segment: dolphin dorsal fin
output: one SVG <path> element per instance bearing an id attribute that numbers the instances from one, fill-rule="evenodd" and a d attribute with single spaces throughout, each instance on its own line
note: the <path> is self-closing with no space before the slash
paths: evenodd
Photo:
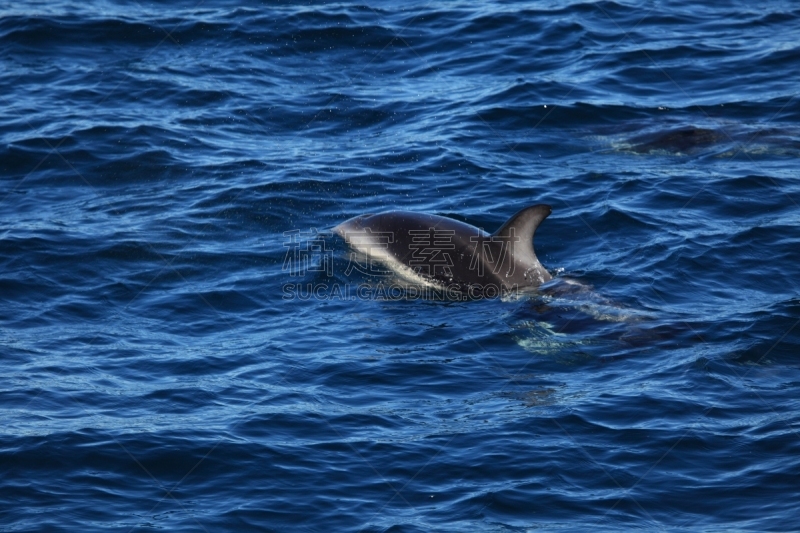
<path id="1" fill-rule="evenodd" d="M 514 215 L 493 234 L 493 237 L 508 238 L 513 236 L 519 238 L 517 242 L 530 244 L 531 252 L 533 251 L 533 238 L 536 230 L 542 221 L 551 214 L 552 210 L 551 206 L 543 204 L 528 207 L 523 209 Z"/>
<path id="2" fill-rule="evenodd" d="M 544 219 L 551 214 L 552 208 L 548 205 L 540 204 L 525 208 L 514 215 L 492 235 L 492 241 L 498 241 L 509 243 L 507 249 L 510 253 L 504 257 L 503 263 L 507 266 L 509 274 L 520 265 L 525 267 L 524 277 L 528 283 L 540 284 L 550 280 L 551 276 L 539 261 L 535 253 L 533 245 L 533 238 L 537 228 Z"/>

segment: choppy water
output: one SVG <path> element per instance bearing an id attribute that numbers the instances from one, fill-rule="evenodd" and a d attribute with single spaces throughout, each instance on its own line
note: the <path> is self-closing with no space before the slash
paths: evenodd
<path id="1" fill-rule="evenodd" d="M 794 2 L 414 2 L 285 4 L 242 8 L 230 3 L 46 2 L 17 2 L 0 10 L 0 520 L 0 531 L 325 531 L 732 530 L 800 530 L 800 182 L 797 177 L 800 148 L 800 9 Z M 401 208 L 450 216 L 492 230 L 521 207 L 546 202 L 554 209 L 536 235 L 537 254 L 558 280 L 553 290 L 526 300 L 439 301 L 381 295 L 373 278 L 346 271 L 349 255 L 342 240 L 316 234 L 356 214 Z"/>

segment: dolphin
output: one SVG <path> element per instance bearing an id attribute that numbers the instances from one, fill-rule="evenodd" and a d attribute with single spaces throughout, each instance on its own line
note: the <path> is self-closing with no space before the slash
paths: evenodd
<path id="1" fill-rule="evenodd" d="M 665 152 L 681 154 L 691 154 L 728 139 L 722 132 L 705 128 L 685 127 L 652 134 L 641 135 L 631 140 L 633 151 L 639 153 Z"/>
<path id="2" fill-rule="evenodd" d="M 549 205 L 540 204 L 521 209 L 491 235 L 471 225 L 446 217 L 412 212 L 394 211 L 356 216 L 334 227 L 332 231 L 342 237 L 354 249 L 379 262 L 412 283 L 455 290 L 475 296 L 495 295 L 521 289 L 537 287 L 553 278 L 535 256 L 533 244 L 534 234 L 539 225 L 553 211 Z"/>

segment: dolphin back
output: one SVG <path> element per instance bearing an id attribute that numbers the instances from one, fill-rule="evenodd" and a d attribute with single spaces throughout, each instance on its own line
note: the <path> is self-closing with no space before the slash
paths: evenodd
<path id="1" fill-rule="evenodd" d="M 537 259 L 533 247 L 533 237 L 538 226 L 551 212 L 551 206 L 540 204 L 519 211 L 491 236 L 478 228 L 448 217 L 410 212 L 394 211 L 372 215 L 361 215 L 339 224 L 332 230 L 343 237 L 354 248 L 384 264 L 401 276 L 424 285 L 432 283 L 474 293 L 502 289 L 535 287 L 551 279 L 550 275 Z"/>

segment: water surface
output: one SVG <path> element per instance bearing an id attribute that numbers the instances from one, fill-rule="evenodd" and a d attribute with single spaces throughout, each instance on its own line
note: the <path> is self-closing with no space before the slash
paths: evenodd
<path id="1" fill-rule="evenodd" d="M 7 531 L 376 531 L 681 530 L 791 531 L 800 525 L 800 403 L 800 257 L 798 157 L 800 153 L 800 11 L 793 2 L 650 2 L 374 3 L 280 3 L 242 8 L 227 2 L 173 3 L 18 2 L 0 13 L 0 418 L 0 530 Z M 463 301 L 381 297 L 376 277 L 348 271 L 349 250 L 324 231 L 357 214 L 401 208 L 453 217 L 492 231 L 520 208 L 538 203 L 554 206 L 536 236 L 537 255 L 562 285 L 572 279 L 585 289 L 552 291 L 530 298 Z M 289 284 L 326 290 L 286 293 Z"/>

